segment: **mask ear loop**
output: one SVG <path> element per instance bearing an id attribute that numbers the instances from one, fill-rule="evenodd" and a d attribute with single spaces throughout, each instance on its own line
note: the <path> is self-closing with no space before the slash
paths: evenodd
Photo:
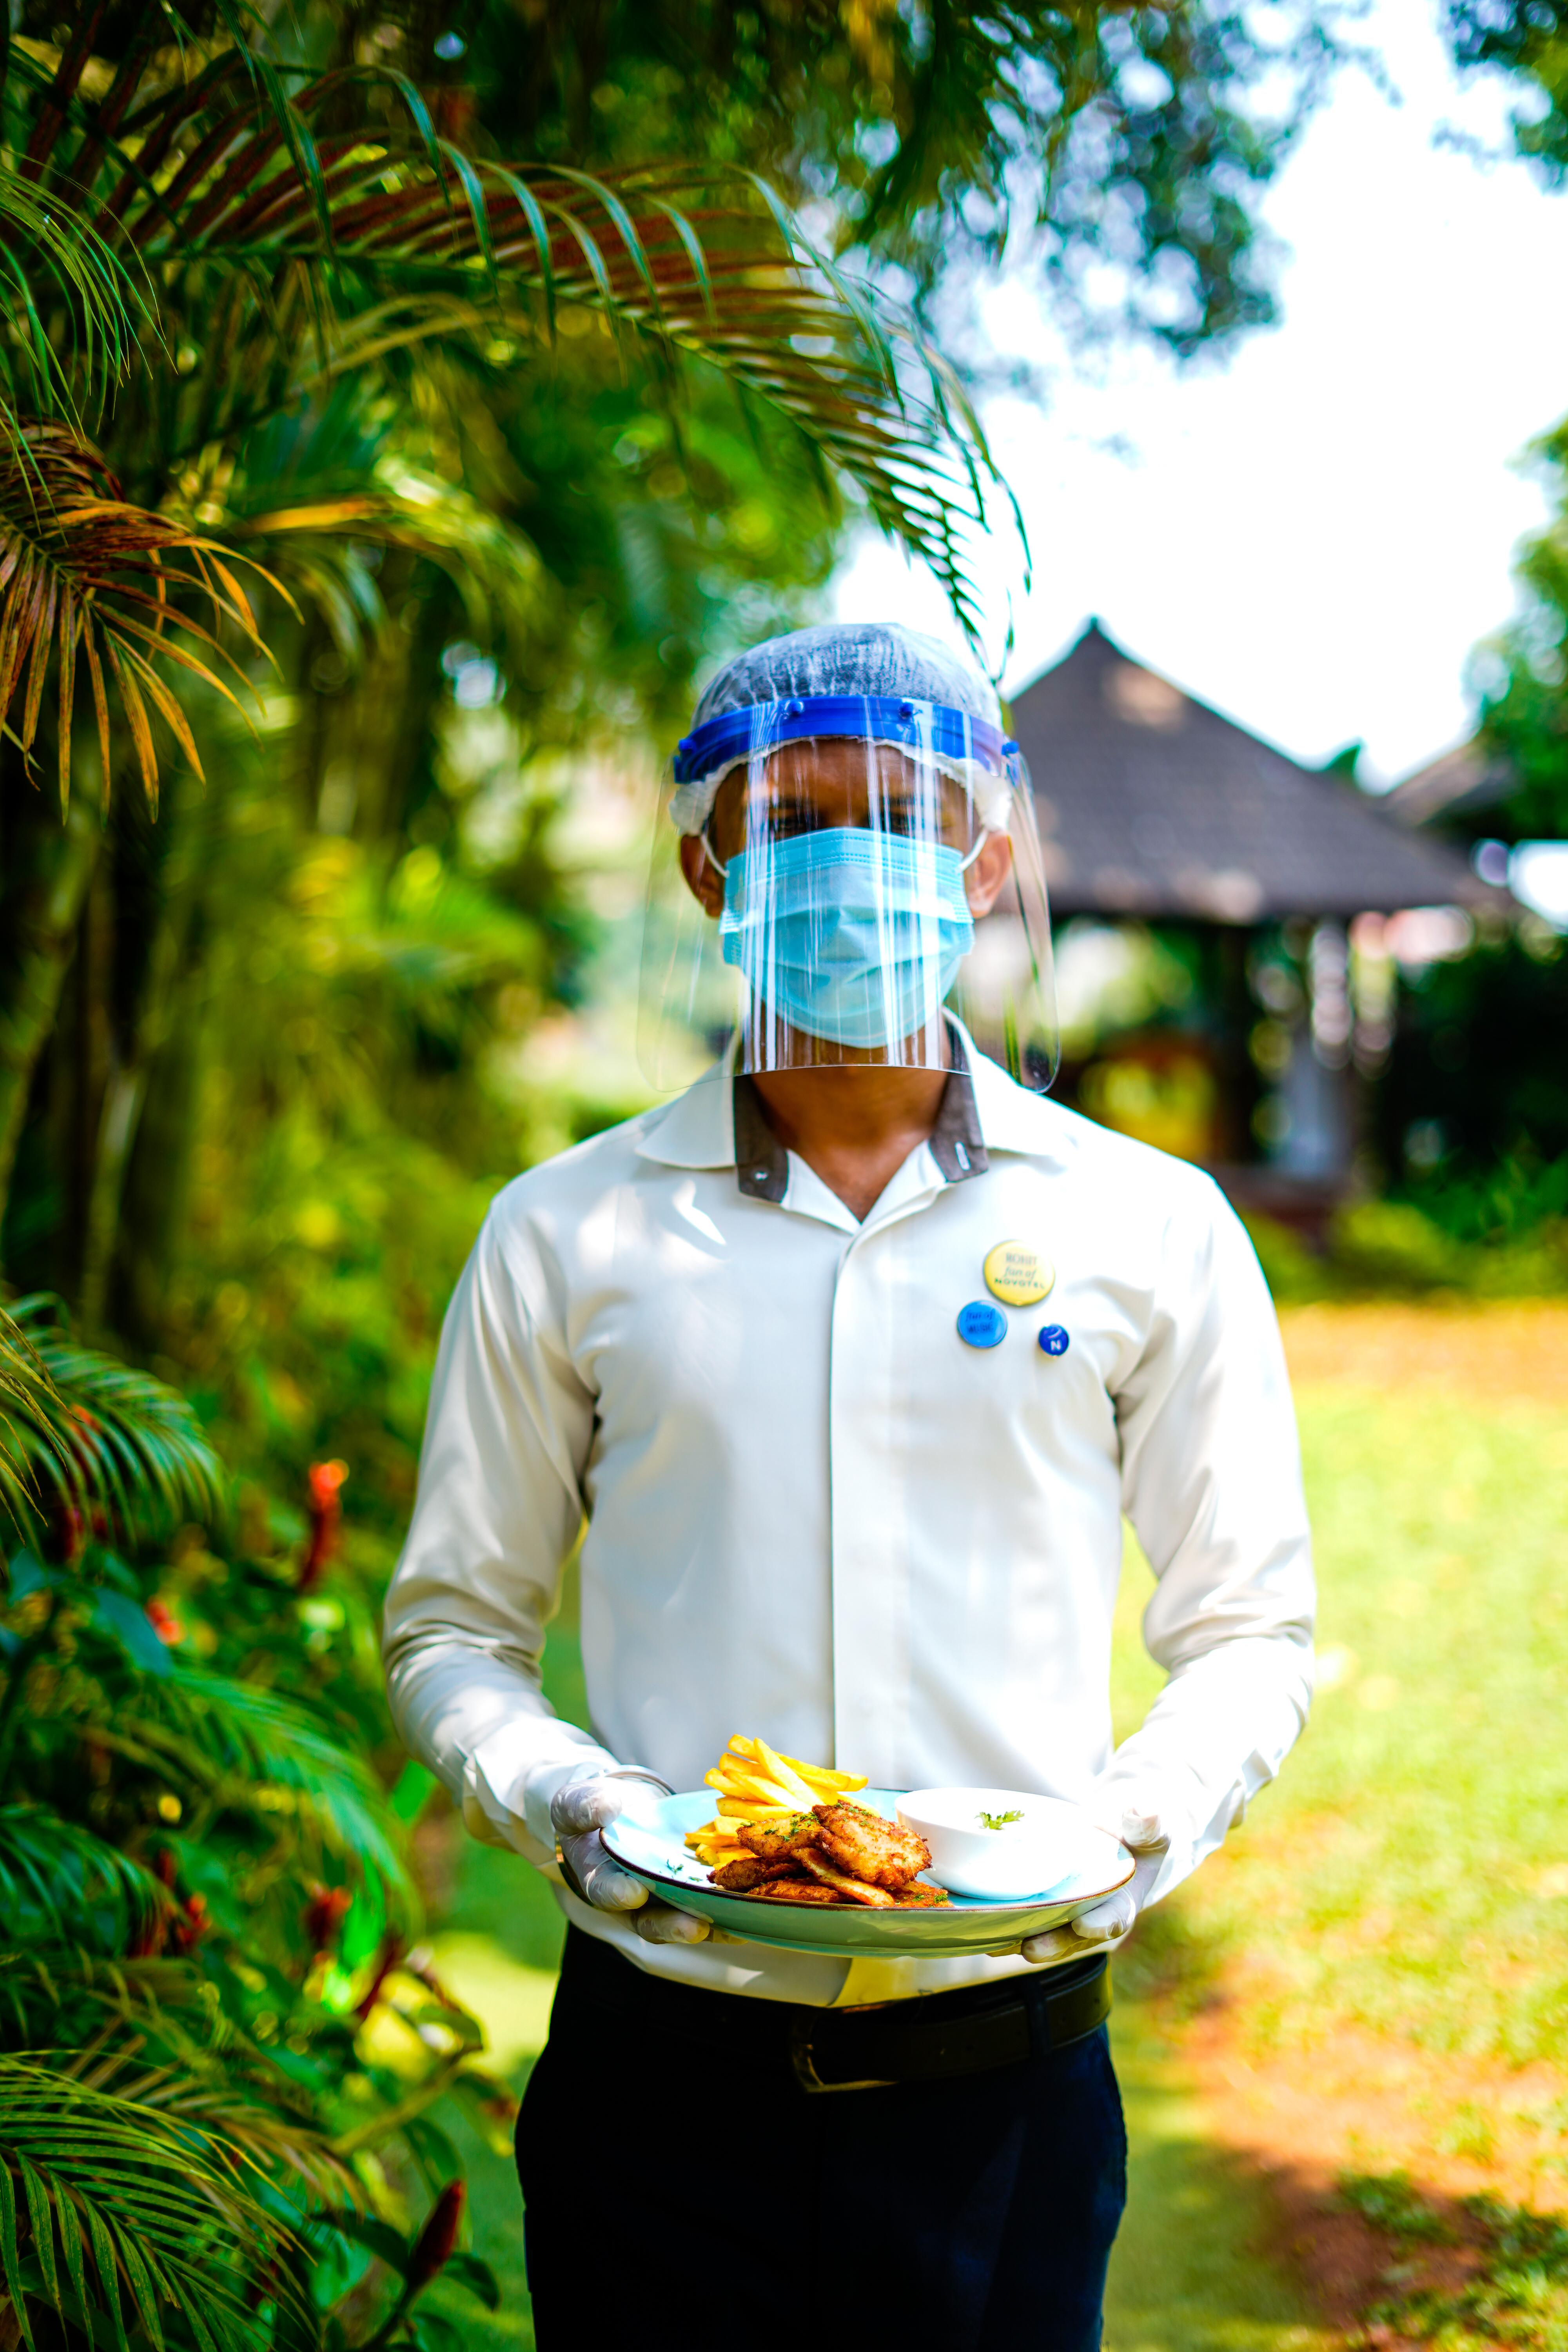
<path id="1" fill-rule="evenodd" d="M 983 827 L 973 847 L 961 862 L 959 873 L 965 873 L 974 864 L 985 844 L 997 828 Z"/>
<path id="2" fill-rule="evenodd" d="M 710 841 L 708 827 L 705 824 L 700 837 L 706 856 L 709 862 L 721 878 L 727 877 L 729 867 L 728 863 L 719 857 Z"/>

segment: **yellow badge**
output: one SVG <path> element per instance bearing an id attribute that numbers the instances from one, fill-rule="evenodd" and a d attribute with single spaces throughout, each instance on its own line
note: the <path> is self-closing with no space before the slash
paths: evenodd
<path id="1" fill-rule="evenodd" d="M 1029 1307 L 1045 1298 L 1055 1283 L 1055 1268 L 1040 1253 L 1018 1241 L 1005 1241 L 995 1245 L 985 1256 L 983 1269 L 985 1285 L 994 1297 L 1009 1306 Z"/>

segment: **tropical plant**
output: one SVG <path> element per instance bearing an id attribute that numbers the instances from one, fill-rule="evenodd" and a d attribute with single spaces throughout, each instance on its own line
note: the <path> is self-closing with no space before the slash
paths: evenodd
<path id="1" fill-rule="evenodd" d="M 185 1405 L 160 1384 L 76 1347 L 39 1304 L 0 1315 L 11 1538 L 0 1631 L 0 2325 L 34 2346 L 46 2311 L 66 2342 L 233 2347 L 438 2342 L 440 2326 L 414 2305 L 439 2269 L 493 2301 L 489 2274 L 456 2249 L 460 2168 L 430 2109 L 446 2094 L 464 2096 L 488 2131 L 507 2120 L 509 2096 L 475 2064 L 482 2036 L 406 1947 L 416 1914 L 402 1821 L 430 1784 L 412 1771 L 390 1802 L 366 1759 L 376 1731 L 353 1658 L 366 1630 L 352 1589 L 323 1591 L 331 1544 L 273 1546 L 251 1500 L 247 1533 L 230 1534 L 228 1484 Z M 407 2198 L 422 2175 L 437 2195 L 424 2231 L 411 2228 Z"/>

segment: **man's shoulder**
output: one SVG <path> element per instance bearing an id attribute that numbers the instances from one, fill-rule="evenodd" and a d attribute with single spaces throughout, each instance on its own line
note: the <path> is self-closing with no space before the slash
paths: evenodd
<path id="1" fill-rule="evenodd" d="M 562 1151 L 542 1160 L 512 1178 L 492 1199 L 486 1222 L 493 1230 L 503 1234 L 528 1223 L 534 1217 L 566 1210 L 579 1216 L 597 1199 L 613 1192 L 647 1168 L 637 1148 L 664 1115 L 668 1106 L 661 1102 L 587 1137 Z"/>
<path id="2" fill-rule="evenodd" d="M 1000 1151 L 1022 1154 L 1050 1174 L 1110 1199 L 1135 1201 L 1144 1208 L 1185 1209 L 1194 1213 L 1211 1213 L 1225 1207 L 1224 1194 L 1206 1170 L 1096 1121 L 1047 1096 L 1021 1088 L 993 1065 L 987 1075 L 981 1119 L 988 1146 Z"/>
<path id="3" fill-rule="evenodd" d="M 1223 1203 L 1224 1195 L 1213 1176 L 1203 1167 L 1094 1120 L 1060 1104 L 1048 1105 L 1061 1155 L 1086 1181 L 1195 1207 Z"/>

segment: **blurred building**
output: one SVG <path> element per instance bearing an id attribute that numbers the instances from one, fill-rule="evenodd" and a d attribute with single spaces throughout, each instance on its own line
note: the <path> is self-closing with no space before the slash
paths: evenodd
<path id="1" fill-rule="evenodd" d="M 1451 952 L 1468 940 L 1471 911 L 1507 901 L 1478 877 L 1459 850 L 1393 821 L 1342 766 L 1309 770 L 1130 656 L 1092 620 L 1066 656 L 1014 698 L 1013 729 L 1031 770 L 1057 930 L 1065 1043 L 1060 1094 L 1097 1118 L 1212 1166 L 1237 1201 L 1309 1230 L 1319 1225 L 1350 1178 L 1357 1144 L 1355 1073 L 1374 1074 L 1392 1037 L 1395 961 Z"/>

